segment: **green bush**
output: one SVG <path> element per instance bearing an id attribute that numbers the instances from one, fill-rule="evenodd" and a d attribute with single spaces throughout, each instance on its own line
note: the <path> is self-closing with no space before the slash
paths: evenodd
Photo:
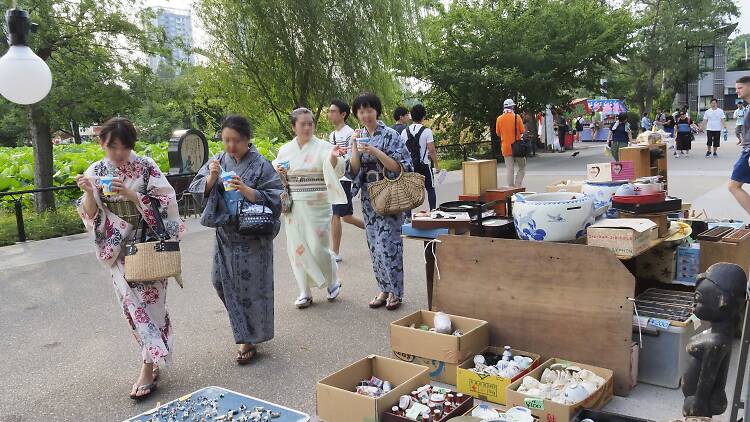
<path id="1" fill-rule="evenodd" d="M 25 209 L 24 220 L 26 235 L 28 240 L 40 240 L 80 233 L 85 231 L 83 224 L 75 208 L 71 206 L 65 206 L 53 211 L 49 211 L 41 214 L 37 214 Z M 0 211 L 0 246 L 5 246 L 13 244 L 18 240 L 16 220 L 15 214 L 11 212 Z"/>

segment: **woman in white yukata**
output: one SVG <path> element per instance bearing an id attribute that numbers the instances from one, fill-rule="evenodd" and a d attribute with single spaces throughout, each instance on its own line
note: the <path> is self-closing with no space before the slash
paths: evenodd
<path id="1" fill-rule="evenodd" d="M 157 200 L 165 228 L 171 239 L 179 240 L 185 232 L 185 226 L 180 217 L 174 190 L 151 158 L 138 156 L 133 151 L 137 137 L 136 131 L 131 122 L 123 118 L 112 118 L 103 125 L 100 134 L 100 144 L 106 155 L 103 159 L 92 164 L 83 175 L 76 176 L 77 185 L 85 192 L 78 202 L 78 211 L 88 232 L 93 232 L 97 259 L 109 268 L 115 293 L 127 321 L 140 348 L 141 367 L 140 374 L 130 393 L 132 399 L 143 399 L 155 391 L 159 363 L 169 366 L 172 360 L 172 329 L 166 305 L 167 279 L 155 280 L 150 283 L 129 284 L 124 277 L 125 246 L 136 234 L 138 222 L 128 221 L 110 209 L 132 209 L 125 214 L 141 215 L 151 228 L 156 226 L 156 220 L 150 203 Z M 111 190 L 115 195 L 103 196 L 100 177 L 114 176 Z M 121 202 L 122 207 L 115 207 L 111 202 Z"/>
<path id="2" fill-rule="evenodd" d="M 330 223 L 332 215 L 331 204 L 347 204 L 347 198 L 339 181 L 345 170 L 345 162 L 343 158 L 347 150 L 314 137 L 315 128 L 312 111 L 305 108 L 298 108 L 291 113 L 291 124 L 296 135 L 294 139 L 281 147 L 277 157 L 273 163 L 282 178 L 287 181 L 293 203 L 291 211 L 285 214 L 288 255 L 300 293 L 294 303 L 297 308 L 302 309 L 309 307 L 313 302 L 311 287 L 326 288 L 328 301 L 334 301 L 341 291 L 341 283 L 338 277 L 335 258 L 330 249 Z"/>

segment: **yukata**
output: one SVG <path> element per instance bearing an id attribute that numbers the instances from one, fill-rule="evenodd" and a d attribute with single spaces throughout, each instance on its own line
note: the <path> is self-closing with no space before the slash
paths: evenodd
<path id="1" fill-rule="evenodd" d="M 158 364 L 162 361 L 167 368 L 172 362 L 172 329 L 166 303 L 167 279 L 155 280 L 151 283 L 128 283 L 125 278 L 125 245 L 135 237 L 138 228 L 117 215 L 106 206 L 107 201 L 125 201 L 123 197 L 116 195 L 103 198 L 100 193 L 94 194 L 98 212 L 92 216 L 86 214 L 82 202 L 89 193 L 85 193 L 78 201 L 78 211 L 87 230 L 93 232 L 97 259 L 109 269 L 116 297 L 136 340 L 140 347 L 143 362 Z M 135 205 L 138 211 L 149 226 L 155 227 L 156 223 L 150 201 L 159 200 L 159 208 L 165 228 L 171 239 L 179 240 L 187 229 L 180 217 L 174 189 L 151 158 L 138 156 L 132 151 L 128 162 L 117 167 L 106 158 L 92 164 L 84 174 L 100 188 L 100 176 L 113 176 L 121 179 L 126 187 L 137 192 L 139 200 Z"/>
<path id="2" fill-rule="evenodd" d="M 273 261 L 273 239 L 278 231 L 279 222 L 275 234 L 263 236 L 239 234 L 234 219 L 227 224 L 216 228 L 212 272 L 212 283 L 227 311 L 236 344 L 258 344 L 274 338 L 274 284 Z M 199 203 L 205 204 L 211 191 L 206 192 L 206 179 L 209 174 L 208 165 L 214 160 L 218 160 L 225 171 L 233 171 L 250 187 L 256 190 L 260 197 L 256 201 L 271 209 L 276 219 L 280 214 L 281 205 L 280 198 L 283 188 L 279 176 L 268 161 L 251 145 L 247 153 L 238 161 L 227 154 L 222 152 L 211 158 L 198 172 L 188 189 L 196 198 Z M 223 196 L 222 181 L 219 177 L 210 190 L 220 189 Z"/>
<path id="3" fill-rule="evenodd" d="M 399 174 L 385 170 L 378 159 L 368 154 L 361 153 L 360 159 L 361 165 L 358 173 L 352 174 L 350 161 L 347 165 L 347 176 L 351 178 L 353 182 L 352 194 L 354 197 L 359 191 L 362 203 L 366 235 L 376 280 L 381 292 L 394 294 L 397 298 L 402 299 L 404 291 L 403 246 L 401 235 L 401 230 L 405 217 L 405 213 L 393 215 L 383 215 L 376 213 L 370 201 L 368 189 L 368 183 L 383 179 L 384 173 L 391 179 L 396 178 Z M 374 134 L 367 134 L 364 128 L 364 136 L 369 136 L 368 144 L 374 146 L 399 163 L 403 167 L 403 171 L 413 171 L 410 154 L 405 143 L 397 132 L 387 126 L 379 120 Z"/>
<path id="4" fill-rule="evenodd" d="M 338 158 L 335 168 L 330 162 L 331 152 L 335 146 L 313 136 L 304 146 L 300 147 L 296 138 L 281 147 L 273 165 L 289 161 L 287 181 L 293 203 L 291 211 L 285 214 L 288 257 L 301 294 L 308 295 L 311 287 L 330 287 L 338 281 L 337 264 L 330 248 L 330 230 L 332 214 L 332 204 L 347 204 L 347 197 L 339 180 L 344 174 L 346 164 L 344 158 Z"/>

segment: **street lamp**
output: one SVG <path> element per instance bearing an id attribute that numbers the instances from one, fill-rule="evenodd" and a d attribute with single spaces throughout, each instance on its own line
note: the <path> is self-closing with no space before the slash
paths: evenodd
<path id="1" fill-rule="evenodd" d="M 28 13 L 17 8 L 14 1 L 14 8 L 6 11 L 6 30 L 10 47 L 6 54 L 0 58 L 0 94 L 11 102 L 24 105 L 37 103 L 46 97 L 51 89 L 52 77 L 50 70 L 46 63 L 31 50 L 28 45 L 28 39 L 31 32 L 36 32 L 36 24 L 31 23 Z"/>

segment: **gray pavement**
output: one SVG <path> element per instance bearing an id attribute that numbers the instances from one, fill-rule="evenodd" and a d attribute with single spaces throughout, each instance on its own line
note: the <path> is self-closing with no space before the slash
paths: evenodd
<path id="1" fill-rule="evenodd" d="M 287 257 L 283 232 L 275 241 L 275 303 L 276 337 L 262 346 L 254 364 L 238 368 L 233 361 L 234 348 L 226 314 L 209 281 L 213 232 L 189 221 L 190 231 L 183 243 L 185 289 L 171 288 L 168 300 L 175 332 L 175 361 L 173 367 L 163 372 L 158 392 L 144 403 L 134 403 L 126 396 L 137 374 L 139 362 L 136 345 L 114 298 L 107 271 L 96 262 L 87 235 L 79 235 L 0 248 L 0 327 L 5 338 L 0 344 L 0 369 L 4 382 L 0 399 L 0 421 L 53 420 L 99 421 L 120 420 L 207 385 L 221 386 L 314 414 L 316 381 L 368 354 L 390 355 L 388 322 L 426 306 L 425 278 L 421 242 L 405 242 L 406 301 L 399 311 L 370 310 L 366 304 L 377 291 L 363 233 L 345 224 L 341 276 L 345 288 L 339 301 L 331 304 L 316 292 L 316 306 L 301 312 L 291 305 L 297 294 Z M 710 217 L 748 218 L 724 188 L 739 148 L 732 141 L 722 144 L 719 158 L 703 159 L 704 146 L 700 136 L 690 159 L 669 160 L 669 191 L 707 212 Z M 605 161 L 602 145 L 582 144 L 580 155 L 546 153 L 529 160 L 526 186 L 531 191 L 543 191 L 546 185 L 559 179 L 583 179 L 586 163 Z M 639 384 L 628 398 L 616 397 L 606 408 L 631 415 L 663 420 L 679 417 L 682 398 L 680 391 Z M 438 202 L 454 199 L 461 191 L 461 172 L 453 172 L 439 189 Z M 502 164 L 498 170 L 500 184 L 505 175 Z"/>

